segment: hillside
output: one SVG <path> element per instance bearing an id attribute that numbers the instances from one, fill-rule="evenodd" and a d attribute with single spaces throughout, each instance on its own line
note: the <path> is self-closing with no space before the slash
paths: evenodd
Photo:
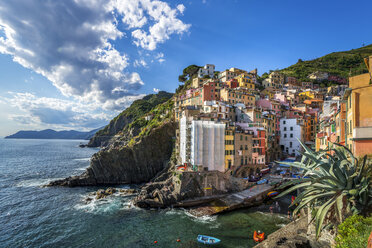
<path id="1" fill-rule="evenodd" d="M 88 132 L 81 132 L 73 130 L 63 131 L 57 131 L 50 129 L 45 129 L 47 130 L 37 131 L 20 131 L 14 134 L 4 137 L 8 139 L 10 138 L 27 139 L 83 139 L 87 140 L 93 137 L 94 135 L 99 129 L 95 129 Z"/>
<path id="2" fill-rule="evenodd" d="M 300 60 L 295 64 L 283 69 L 278 70 L 288 76 L 295 77 L 302 81 L 308 81 L 310 80 L 306 77 L 310 74 L 317 71 L 327 72 L 333 75 L 339 76 L 344 78 L 348 78 L 351 71 L 351 76 L 352 76 L 368 72 L 365 65 L 364 66 L 363 58 L 372 55 L 372 44 L 357 49 L 353 49 L 348 51 L 334 52 L 313 60 L 304 61 Z"/>
<path id="3" fill-rule="evenodd" d="M 141 128 L 148 124 L 149 121 L 144 120 L 146 119 L 143 117 L 157 106 L 168 101 L 174 94 L 163 91 L 156 94 L 152 94 L 148 95 L 141 99 L 134 101 L 131 106 L 126 109 L 113 119 L 110 122 L 110 123 L 101 130 L 92 138 L 87 146 L 96 147 L 103 145 L 107 145 L 110 140 L 114 138 L 115 135 L 119 136 L 120 140 L 124 144 L 128 143 L 131 139 L 136 136 L 141 132 Z"/>

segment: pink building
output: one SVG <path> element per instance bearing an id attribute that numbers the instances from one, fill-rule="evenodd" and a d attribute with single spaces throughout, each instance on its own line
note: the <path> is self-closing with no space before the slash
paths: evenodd
<path id="1" fill-rule="evenodd" d="M 271 110 L 276 112 L 277 113 L 281 111 L 281 105 L 279 101 L 267 99 L 260 99 L 256 101 L 256 105 L 257 107 L 261 107 L 264 110 Z"/>
<path id="2" fill-rule="evenodd" d="M 287 95 L 284 93 L 277 93 L 274 95 L 274 99 L 280 101 L 278 102 L 282 105 L 289 106 L 289 103 L 287 99 Z"/>
<path id="3" fill-rule="evenodd" d="M 188 89 L 186 92 L 186 96 L 184 97 L 188 98 L 192 97 L 194 93 L 195 92 L 199 90 L 200 89 L 190 88 L 192 89 Z"/>

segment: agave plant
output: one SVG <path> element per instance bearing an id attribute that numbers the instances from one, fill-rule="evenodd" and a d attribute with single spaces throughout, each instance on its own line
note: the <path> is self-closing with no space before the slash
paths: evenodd
<path id="1" fill-rule="evenodd" d="M 335 148 L 330 150 L 317 152 L 313 151 L 301 143 L 303 149 L 301 162 L 286 163 L 286 164 L 303 170 L 305 176 L 299 179 L 290 181 L 282 185 L 281 188 L 291 187 L 280 194 L 276 197 L 281 197 L 298 189 L 302 190 L 290 206 L 297 205 L 293 213 L 294 215 L 305 207 L 309 207 L 315 210 L 315 214 L 314 218 L 316 227 L 316 237 L 318 238 L 324 222 L 326 218 L 334 222 L 341 223 L 345 215 L 365 213 L 372 203 L 372 192 L 370 179 L 368 175 L 370 169 L 366 162 L 366 156 L 361 160 L 356 159 L 348 148 L 338 144 L 334 144 Z"/>

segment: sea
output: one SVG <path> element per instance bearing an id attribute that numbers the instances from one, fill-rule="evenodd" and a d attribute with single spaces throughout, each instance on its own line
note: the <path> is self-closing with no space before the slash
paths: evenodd
<path id="1" fill-rule="evenodd" d="M 41 140 L 19 139 L 0 139 L 0 247 L 126 247 L 130 248 L 143 247 L 207 247 L 196 242 L 197 234 L 209 235 L 221 239 L 221 243 L 213 247 L 253 247 L 255 244 L 252 237 L 254 230 L 262 230 L 266 235 L 275 231 L 288 223 L 286 202 L 279 202 L 279 206 L 274 202 L 254 208 L 239 210 L 217 216 L 197 218 L 191 215 L 184 209 L 154 209 L 146 210 L 135 207 L 131 202 L 133 196 L 126 197 L 114 195 L 101 200 L 94 200 L 88 203 L 85 200 L 88 196 L 99 189 L 99 187 L 43 187 L 47 182 L 83 173 L 89 165 L 91 156 L 99 150 L 95 148 L 80 148 L 79 144 L 87 142 L 79 140 Z M 122 185 L 121 188 L 135 188 L 139 185 Z M 273 213 L 269 212 L 270 207 L 274 209 Z"/>

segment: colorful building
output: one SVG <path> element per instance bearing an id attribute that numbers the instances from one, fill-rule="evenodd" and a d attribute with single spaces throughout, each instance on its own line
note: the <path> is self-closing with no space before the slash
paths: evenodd
<path id="1" fill-rule="evenodd" d="M 252 148 L 253 132 L 247 131 L 245 131 L 241 129 L 236 129 L 235 134 L 235 151 L 234 164 L 236 169 L 239 166 L 246 166 L 250 164 L 252 164 Z"/>
<path id="2" fill-rule="evenodd" d="M 237 88 L 238 89 L 222 88 L 220 92 L 220 99 L 230 104 L 242 103 L 246 105 L 247 106 L 254 106 L 255 102 L 255 96 L 249 92 L 243 89 Z"/>
<path id="3" fill-rule="evenodd" d="M 372 103 L 372 56 L 365 60 L 369 71 L 370 72 L 349 78 L 349 88 L 345 91 L 343 99 L 346 101 L 346 120 L 347 118 L 346 127 L 346 145 L 357 157 L 372 154 L 372 113 L 371 109 Z"/>
<path id="4" fill-rule="evenodd" d="M 255 88 L 255 84 L 250 76 L 246 73 L 243 73 L 234 78 L 238 81 L 239 88 L 240 87 L 245 88 L 250 90 L 254 90 Z"/>
<path id="5" fill-rule="evenodd" d="M 224 143 L 225 147 L 224 158 L 225 170 L 233 169 L 234 164 L 235 152 L 235 127 L 231 126 L 227 126 L 225 132 L 225 138 Z"/>

